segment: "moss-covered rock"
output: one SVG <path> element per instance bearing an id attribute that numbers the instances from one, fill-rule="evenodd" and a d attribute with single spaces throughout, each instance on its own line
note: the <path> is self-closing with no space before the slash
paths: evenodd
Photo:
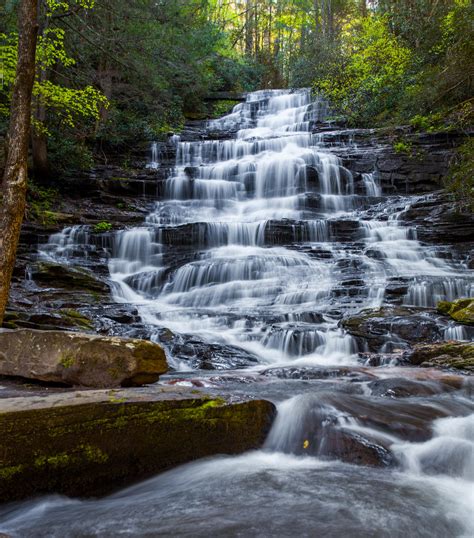
<path id="1" fill-rule="evenodd" d="M 111 391 L 78 391 L 36 399 L 20 397 L 0 400 L 0 436 L 2 443 L 0 454 L 0 501 L 9 501 L 48 492 L 58 492 L 70 495 L 88 496 L 103 494 L 179 464 L 218 453 L 233 454 L 260 447 L 271 424 L 275 411 L 273 404 L 262 400 L 230 404 L 222 399 L 211 399 L 205 395 L 186 392 L 185 390 L 164 388 L 147 395 L 130 389 Z"/>
<path id="2" fill-rule="evenodd" d="M 466 299 L 460 299 L 452 302 L 444 301 L 439 302 L 437 306 L 438 312 L 449 316 L 456 321 L 465 324 L 474 325 L 474 298 L 468 298 Z"/>
<path id="3" fill-rule="evenodd" d="M 428 345 L 420 345 L 416 346 L 410 356 L 410 362 L 414 365 L 419 365 L 429 367 L 433 366 L 438 367 L 452 368 L 465 370 L 474 372 L 474 344 L 470 343 L 454 342 L 444 342 Z"/>
<path id="4" fill-rule="evenodd" d="M 164 351 L 159 345 L 145 340 L 119 338 L 61 331 L 41 331 L 25 329 L 0 333 L 0 375 L 25 378 L 39 381 L 91 387 L 113 387 L 145 384 L 157 381 L 160 374 L 167 372 L 167 364 Z"/>
<path id="5" fill-rule="evenodd" d="M 46 330 L 53 330 L 57 329 L 90 331 L 94 330 L 93 321 L 85 315 L 74 309 L 67 308 L 52 312 L 45 310 L 38 312 L 32 311 L 28 312 L 24 311 L 6 311 L 3 322 L 3 328 L 11 329 L 28 328 Z"/>
<path id="6" fill-rule="evenodd" d="M 69 290 L 79 290 L 92 291 L 97 293 L 108 294 L 110 290 L 107 284 L 85 269 L 68 267 L 58 264 L 42 262 L 34 266 L 32 270 L 32 278 L 38 283 L 61 288 L 65 288 Z"/>

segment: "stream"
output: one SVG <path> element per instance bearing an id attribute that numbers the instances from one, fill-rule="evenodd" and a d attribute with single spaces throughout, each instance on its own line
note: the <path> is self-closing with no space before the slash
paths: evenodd
<path id="1" fill-rule="evenodd" d="M 405 225 L 403 215 L 418 196 L 385 194 L 376 169 L 357 175 L 344 166 L 341 155 L 355 144 L 348 130 L 341 136 L 327 124 L 328 106 L 305 90 L 264 90 L 252 93 L 228 115 L 208 123 L 208 131 L 222 134 L 214 139 L 188 141 L 175 136 L 176 166 L 166 181 L 165 196 L 157 201 L 142 226 L 117 231 L 111 240 L 108 267 L 116 302 L 135 305 L 153 340 L 165 346 L 173 372 L 161 378 L 157 386 L 173 384 L 206 389 L 208 393 L 271 399 L 279 411 L 263 449 L 233 457 L 223 456 L 192 462 L 102 499 L 80 500 L 53 495 L 0 507 L 0 532 L 23 537 L 209 536 L 440 537 L 471 537 L 474 533 L 474 407 L 472 378 L 457 373 L 408 366 L 399 359 L 409 346 L 396 330 L 385 332 L 376 345 L 348 331 L 342 321 L 368 308 L 389 307 L 412 312 L 436 330 L 437 340 L 470 340 L 473 335 L 462 325 L 432 316 L 436 302 L 474 296 L 474 280 L 461 254 L 417 240 L 416 228 Z M 90 245 L 88 231 L 77 225 L 52 236 L 39 250 L 42 257 L 69 264 L 73 253 Z M 204 368 L 192 353 L 193 347 L 216 345 L 224 355 Z M 160 167 L 158 150 L 154 144 L 150 168 Z M 394 300 L 393 287 L 401 290 Z"/>

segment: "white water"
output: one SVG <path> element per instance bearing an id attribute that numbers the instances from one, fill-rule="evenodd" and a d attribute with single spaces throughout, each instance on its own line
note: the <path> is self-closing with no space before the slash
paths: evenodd
<path id="1" fill-rule="evenodd" d="M 212 129 L 240 128 L 231 140 L 178 143 L 176 169 L 166 184 L 167 200 L 158 202 L 147 220 L 151 228 L 192 224 L 200 226 L 199 246 L 203 249 L 198 258 L 177 268 L 160 287 L 150 275 L 163 270 L 159 255 L 150 267 L 149 259 L 154 254 L 143 252 L 139 260 L 117 247 L 109 266 L 112 276 L 120 285 L 122 300 L 142 303 L 140 308 L 145 320 L 181 332 L 199 332 L 211 340 L 238 345 L 257 354 L 263 362 L 288 362 L 302 357 L 309 362 L 325 360 L 340 363 L 342 355 L 351 364 L 358 345 L 329 319 L 319 325 L 298 330 L 283 321 L 275 328 L 256 323 L 250 332 L 234 321 L 223 321 L 228 313 L 241 318 L 261 312 L 283 316 L 308 310 L 325 312 L 330 308 L 358 308 L 362 301 L 374 307 L 382 303 L 388 278 L 402 277 L 412 279 L 403 303 L 418 306 L 434 306 L 437 300 L 468 296 L 472 291 L 472 283 L 459 269 L 438 258 L 434 249 L 421 245 L 416 239 L 416 231 L 398 225 L 397 213 L 383 220 L 361 221 L 352 210 L 355 198 L 353 176 L 323 142 L 324 137 L 311 134 L 312 122 L 325 116 L 325 103 L 312 101 L 308 90 L 292 92 L 278 90 L 253 93 L 228 116 L 210 123 Z M 270 246 L 266 238 L 274 222 L 294 222 L 294 241 L 307 241 L 314 250 L 321 242 L 329 255 L 324 258 L 280 246 Z M 331 238 L 331 220 L 335 218 L 356 218 L 360 223 L 359 237 L 366 247 L 349 249 Z M 353 272 L 364 284 L 356 300 L 340 302 L 334 291 Z M 362 176 L 366 197 L 379 197 L 382 193 L 375 173 Z M 317 216 L 306 208 L 305 195 L 308 191 L 321 195 Z M 130 230 L 129 247 L 133 252 L 133 242 L 142 243 L 144 230 Z M 340 269 L 343 259 L 355 270 Z M 317 182 L 308 176 L 310 169 Z"/>
<path id="2" fill-rule="evenodd" d="M 118 288 L 117 300 L 137 304 L 144 323 L 194 335 L 214 343 L 234 344 L 258 356 L 259 366 L 245 373 L 245 391 L 231 378 L 220 377 L 219 389 L 278 401 L 278 415 L 263 449 L 236 457 L 214 458 L 186 465 L 102 500 L 82 501 L 53 496 L 0 509 L 0 531 L 17 536 L 326 536 L 330 537 L 405 536 L 437 538 L 472 536 L 474 426 L 471 391 L 450 392 L 458 379 L 440 380 L 441 373 L 392 368 L 362 369 L 357 364 L 358 342 L 337 325 L 342 313 L 384 304 L 387 285 L 395 278 L 407 283 L 403 304 L 431 308 L 440 300 L 473 295 L 473 278 L 460 263 L 439 256 L 437 249 L 417 241 L 416 230 L 400 225 L 400 209 L 362 216 L 357 209 L 361 197 L 378 203 L 382 194 L 376 172 L 362 175 L 362 195 L 353 176 L 320 135 L 311 134 L 313 122 L 324 118 L 325 103 L 312 103 L 309 91 L 256 91 L 231 114 L 208 125 L 211 130 L 235 129 L 233 140 L 189 142 L 177 140 L 177 165 L 166 186 L 167 199 L 158 201 L 143 225 L 95 242 L 87 227 L 71 227 L 52 237 L 42 254 L 63 259 L 71 258 L 78 249 L 94 252 L 110 249 L 109 271 Z M 397 378 L 415 377 L 415 391 L 398 398 L 392 388 L 379 397 L 370 380 Z M 376 455 L 388 468 L 342 463 L 363 447 L 362 463 Z M 265 377 L 260 370 L 283 365 L 297 370 L 294 378 Z M 466 329 L 452 322 L 444 328 L 444 338 L 467 339 Z M 330 372 L 333 365 L 335 377 L 305 378 L 305 373 Z M 169 358 L 177 369 L 189 368 L 178 356 Z M 191 377 L 177 381 L 193 387 Z M 215 379 L 204 379 L 207 387 L 214 387 Z"/>
<path id="3" fill-rule="evenodd" d="M 384 211 L 369 220 L 361 218 L 356 208 L 364 200 L 379 201 L 382 194 L 376 172 L 361 175 L 362 194 L 356 195 L 353 174 L 342 165 L 342 161 L 324 141 L 324 135 L 311 133 L 314 122 L 325 118 L 326 104 L 312 100 L 309 90 L 253 92 L 227 116 L 209 123 L 210 130 L 237 129 L 233 139 L 188 142 L 172 137 L 177 149 L 176 168 L 167 181 L 165 199 L 158 201 L 142 227 L 119 232 L 108 245 L 92 244 L 87 227 L 73 227 L 53 236 L 43 252 L 49 255 L 66 257 L 81 245 L 96 251 L 108 246 L 112 251 L 109 268 L 112 279 L 117 283 L 117 300 L 138 304 L 143 321 L 181 333 L 197 333 L 210 341 L 237 345 L 256 354 L 263 363 L 300 361 L 353 364 L 358 348 L 357 342 L 339 328 L 330 311 L 344 312 L 383 304 L 386 286 L 390 280 L 401 278 L 408 283 L 403 302 L 406 306 L 434 307 L 439 300 L 451 300 L 474 295 L 473 277 L 460 265 L 439 257 L 436 248 L 423 245 L 416 239 L 416 230 L 402 226 L 399 220 L 400 210 L 389 214 Z M 197 254 L 175 262 L 173 251 L 180 248 L 179 238 L 162 244 L 167 233 L 190 237 Z M 323 313 L 324 319 L 319 323 L 297 327 L 290 317 L 309 311 Z M 454 326 L 445 330 L 446 339 L 461 335 L 462 328 Z M 348 237 L 339 238 L 337 229 L 355 222 Z M 356 279 L 360 282 L 354 290 L 344 290 L 344 283 Z M 271 327 L 265 321 L 271 314 L 278 320 Z M 158 159 L 156 144 L 152 149 L 152 164 Z M 249 328 L 245 321 L 249 316 L 254 320 Z M 308 196 L 317 196 L 314 207 Z M 279 226 L 286 238 L 279 239 Z"/>

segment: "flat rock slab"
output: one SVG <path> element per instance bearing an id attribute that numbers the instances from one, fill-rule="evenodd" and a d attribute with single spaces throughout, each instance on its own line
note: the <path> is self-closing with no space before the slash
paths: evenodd
<path id="1" fill-rule="evenodd" d="M 76 496 L 94 496 L 108 493 L 169 468 L 195 459 L 217 454 L 237 454 L 262 445 L 276 412 L 273 404 L 264 400 L 254 400 L 231 403 L 221 398 L 211 398 L 202 392 L 178 387 L 155 387 L 146 389 L 91 390 L 72 391 L 41 396 L 24 396 L 0 399 L 0 503 L 53 492 Z"/>
<path id="2" fill-rule="evenodd" d="M 0 332 L 0 375 L 25 378 L 45 382 L 74 386 L 106 388 L 139 385 L 156 382 L 161 374 L 165 373 L 168 369 L 164 351 L 159 345 L 144 340 L 102 336 L 62 331 L 43 331 L 27 329 Z"/>
<path id="3" fill-rule="evenodd" d="M 467 372 L 474 373 L 474 343 L 469 343 L 452 341 L 438 343 L 425 345 L 417 345 L 409 355 L 409 360 L 413 365 L 427 367 L 434 367 L 449 368 L 463 370 Z"/>

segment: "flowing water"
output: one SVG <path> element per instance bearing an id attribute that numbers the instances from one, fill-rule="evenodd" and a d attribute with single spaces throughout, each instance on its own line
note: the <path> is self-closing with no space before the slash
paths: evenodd
<path id="1" fill-rule="evenodd" d="M 474 284 L 462 257 L 442 255 L 442 249 L 418 242 L 415 229 L 403 225 L 403 214 L 410 205 L 410 197 L 384 196 L 375 171 L 357 176 L 344 167 L 330 132 L 314 129 L 327 113 L 325 102 L 312 99 L 309 90 L 252 92 L 229 116 L 210 122 L 209 131 L 234 132 L 232 138 L 189 142 L 175 137 L 176 165 L 166 182 L 165 196 L 157 202 L 142 226 L 124 230 L 95 243 L 87 227 L 69 227 L 42 246 L 42 255 L 65 261 L 99 247 L 112 253 L 108 265 L 117 300 L 137 305 L 144 325 L 156 328 L 153 338 L 158 339 L 161 329 L 245 352 L 256 359 L 247 370 L 224 372 L 193 372 L 189 362 L 169 348 L 169 362 L 177 371 L 160 382 L 204 386 L 209 390 L 271 399 L 278 404 L 278 415 L 263 449 L 236 457 L 219 457 L 188 464 L 102 500 L 84 501 L 52 496 L 5 507 L 0 513 L 0 530 L 16 536 L 351 536 L 469 537 L 474 534 L 474 409 L 471 383 L 464 376 L 390 365 L 375 368 L 361 364 L 360 353 L 368 351 L 367 343 L 347 333 L 339 322 L 343 316 L 386 304 L 388 285 L 402 282 L 401 306 L 428 309 L 443 299 L 473 296 Z M 446 339 L 468 339 L 464 327 L 445 321 L 440 334 Z M 405 344 L 389 336 L 378 351 L 389 353 Z M 153 146 L 151 168 L 160 167 L 157 145 Z"/>

